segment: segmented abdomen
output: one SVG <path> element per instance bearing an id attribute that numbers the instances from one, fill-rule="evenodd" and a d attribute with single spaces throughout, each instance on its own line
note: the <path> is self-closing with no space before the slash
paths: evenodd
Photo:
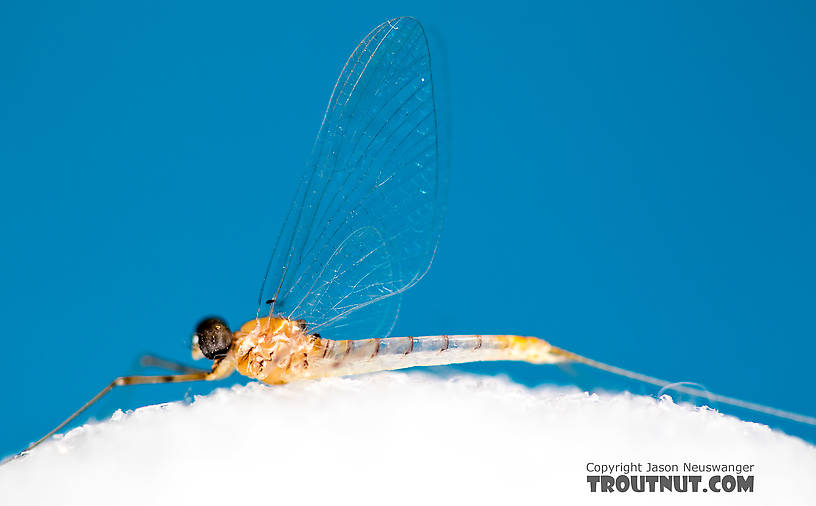
<path id="1" fill-rule="evenodd" d="M 566 356 L 561 355 L 561 350 L 538 338 L 507 335 L 441 335 L 417 337 L 397 337 L 378 339 L 348 340 L 335 341 L 321 338 L 313 353 L 309 354 L 307 367 L 297 369 L 301 378 L 313 378 L 359 374 L 419 366 L 430 366 L 481 361 L 514 360 L 536 363 L 553 363 L 567 360 Z"/>

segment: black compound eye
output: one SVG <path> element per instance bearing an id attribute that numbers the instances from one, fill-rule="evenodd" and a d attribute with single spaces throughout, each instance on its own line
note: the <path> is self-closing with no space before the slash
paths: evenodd
<path id="1" fill-rule="evenodd" d="M 197 341 L 201 353 L 207 358 L 211 360 L 224 357 L 228 352 L 232 343 L 233 336 L 225 321 L 219 318 L 206 318 L 200 322 L 196 328 L 194 336 Z"/>

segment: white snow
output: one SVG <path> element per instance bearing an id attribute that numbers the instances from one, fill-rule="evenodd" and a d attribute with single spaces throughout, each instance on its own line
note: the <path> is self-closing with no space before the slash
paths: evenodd
<path id="1" fill-rule="evenodd" d="M 273 388 L 256 383 L 217 391 L 192 402 L 150 406 L 126 414 L 117 412 L 109 421 L 81 426 L 0 467 L 0 505 L 155 505 L 404 504 L 649 504 L 816 504 L 816 448 L 797 438 L 706 409 L 627 394 L 589 395 L 574 389 L 555 388 L 529 389 L 502 379 L 465 376 L 446 378 L 416 373 L 389 373 L 361 377 L 297 383 Z M 701 464 L 754 464 L 754 493 L 589 493 L 587 463 L 610 464 L 633 462 L 678 463 L 690 462 Z"/>

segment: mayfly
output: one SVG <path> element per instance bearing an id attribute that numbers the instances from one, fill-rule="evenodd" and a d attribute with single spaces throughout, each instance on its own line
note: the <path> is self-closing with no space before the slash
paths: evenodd
<path id="1" fill-rule="evenodd" d="M 575 362 L 640 381 L 696 395 L 702 391 L 601 363 L 551 345 L 540 338 L 511 335 L 442 335 L 418 337 L 388 337 L 397 318 L 400 294 L 417 283 L 428 270 L 436 251 L 445 205 L 446 168 L 439 161 L 436 109 L 428 43 L 422 25 L 410 16 L 388 20 L 372 30 L 355 48 L 337 79 L 305 172 L 267 266 L 255 316 L 233 333 L 223 319 L 207 318 L 198 325 L 193 336 L 193 357 L 213 360 L 211 370 L 194 369 L 168 361 L 152 359 L 151 364 L 176 371 L 176 375 L 118 377 L 60 425 L 27 448 L 31 449 L 55 433 L 116 386 L 223 379 L 234 371 L 269 384 L 424 366 L 483 361 L 513 360 L 541 364 Z M 711 400 L 815 425 L 816 419 L 728 397 L 704 393 Z"/>

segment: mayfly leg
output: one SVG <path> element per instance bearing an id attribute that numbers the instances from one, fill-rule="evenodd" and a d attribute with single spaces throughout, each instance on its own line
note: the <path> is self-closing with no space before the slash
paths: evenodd
<path id="1" fill-rule="evenodd" d="M 207 373 L 210 371 L 205 371 L 197 368 L 191 367 L 181 363 L 149 354 L 141 357 L 138 364 L 142 367 L 155 367 L 176 372 L 182 374 L 190 374 Z"/>
<path id="2" fill-rule="evenodd" d="M 174 375 L 152 376 L 127 376 L 119 377 L 114 380 L 71 415 L 56 427 L 41 438 L 27 447 L 21 454 L 29 451 L 43 442 L 64 427 L 105 395 L 118 386 L 124 386 L 144 384 L 154 384 L 184 382 L 206 380 L 212 373 L 208 371 L 197 371 L 198 372 Z"/>

